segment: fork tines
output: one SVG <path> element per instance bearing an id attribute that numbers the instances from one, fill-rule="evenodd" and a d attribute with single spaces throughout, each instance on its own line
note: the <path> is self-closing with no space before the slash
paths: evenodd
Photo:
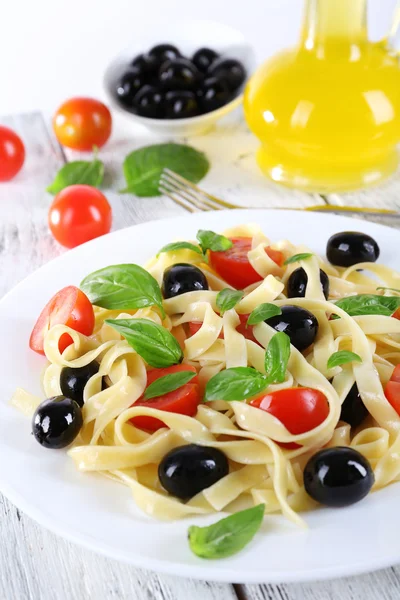
<path id="1" fill-rule="evenodd" d="M 169 169 L 164 169 L 159 181 L 159 191 L 190 212 L 217 210 L 241 208 L 209 194 L 191 182 Z"/>

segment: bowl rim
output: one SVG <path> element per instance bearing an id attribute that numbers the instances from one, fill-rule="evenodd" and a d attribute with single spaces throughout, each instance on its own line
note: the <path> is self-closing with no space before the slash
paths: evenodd
<path id="1" fill-rule="evenodd" d="M 241 105 L 243 103 L 244 89 L 256 67 L 256 57 L 254 48 L 245 37 L 242 31 L 228 24 L 208 19 L 182 19 L 175 22 L 174 27 L 187 25 L 187 24 L 207 26 L 213 25 L 230 31 L 236 34 L 241 38 L 240 45 L 246 47 L 249 54 L 250 71 L 242 85 L 240 93 L 227 103 L 218 108 L 203 114 L 191 117 L 172 119 L 159 119 L 141 116 L 129 111 L 119 104 L 109 88 L 108 75 L 115 62 L 126 53 L 129 48 L 128 44 L 121 48 L 108 63 L 104 71 L 102 81 L 104 91 L 111 106 L 120 112 L 136 120 L 137 122 L 149 127 L 155 126 L 159 129 L 168 129 L 184 127 L 190 124 L 201 124 L 201 122 L 215 120 L 221 118 Z M 140 40 L 138 39 L 133 45 L 140 46 Z M 157 28 L 153 29 L 156 33 Z"/>

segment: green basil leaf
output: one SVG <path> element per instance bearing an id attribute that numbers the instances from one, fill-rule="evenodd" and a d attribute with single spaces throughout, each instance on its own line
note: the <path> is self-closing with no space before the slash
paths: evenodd
<path id="1" fill-rule="evenodd" d="M 198 375 L 194 372 L 190 371 L 182 371 L 180 372 L 172 373 L 159 378 L 149 385 L 144 392 L 145 399 L 149 399 L 161 396 L 177 389 L 188 383 L 191 380 Z"/>
<path id="2" fill-rule="evenodd" d="M 133 309 L 151 306 L 158 306 L 164 315 L 161 290 L 157 282 L 146 270 L 139 266 L 134 264 L 121 264 L 107 267 L 94 272 L 84 278 L 80 285 L 81 289 L 89 298 L 92 304 L 108 309 L 120 309 L 124 310 Z"/>
<path id="3" fill-rule="evenodd" d="M 251 508 L 240 511 L 220 520 L 209 526 L 204 527 L 190 526 L 188 532 L 189 546 L 193 553 L 199 557 L 211 559 L 224 558 L 234 555 L 245 547 L 253 538 L 259 529 L 263 520 L 265 505 L 261 504 Z"/>
<path id="4" fill-rule="evenodd" d="M 311 253 L 299 253 L 292 256 L 285 260 L 284 265 L 288 265 L 296 262 L 310 258 L 310 257 L 314 255 Z"/>
<path id="5" fill-rule="evenodd" d="M 327 367 L 329 369 L 346 364 L 350 362 L 362 362 L 361 358 L 358 354 L 348 351 L 342 350 L 344 351 L 338 351 L 332 354 L 329 358 L 327 362 Z"/>
<path id="6" fill-rule="evenodd" d="M 235 401 L 240 401 L 245 400 L 250 397 L 254 396 L 263 390 L 267 385 L 265 376 L 252 367 L 235 367 L 226 369 L 217 374 L 210 379 L 206 385 L 204 401 L 208 402 L 216 400 Z"/>
<path id="7" fill-rule="evenodd" d="M 58 172 L 52 184 L 47 187 L 47 191 L 54 195 L 58 193 L 68 186 L 76 184 L 85 184 L 95 187 L 99 187 L 102 183 L 104 175 L 104 166 L 103 162 L 96 158 L 92 161 L 75 161 L 65 164 Z"/>
<path id="8" fill-rule="evenodd" d="M 160 177 L 164 169 L 168 168 L 183 177 L 194 183 L 199 182 L 207 173 L 209 169 L 209 162 L 205 154 L 187 145 L 172 143 L 163 143 L 144 147 L 134 151 L 125 158 L 123 169 L 127 186 L 121 193 L 132 193 L 140 197 L 151 197 L 161 195 L 159 188 Z"/>
<path id="9" fill-rule="evenodd" d="M 290 354 L 290 339 L 288 335 L 283 332 L 277 332 L 271 339 L 266 350 L 265 357 L 265 368 L 267 376 L 267 384 L 277 383 L 281 383 L 285 380 L 285 376 Z"/>
<path id="10" fill-rule="evenodd" d="M 172 334 L 165 328 L 147 319 L 133 319 L 107 319 L 105 322 L 111 326 L 123 336 L 131 347 L 151 366 L 157 368 L 167 367 L 181 362 L 183 358 L 183 354 L 178 342 Z"/>
<path id="11" fill-rule="evenodd" d="M 238 290 L 234 290 L 227 288 L 225 288 L 218 293 L 216 299 L 216 304 L 219 309 L 221 314 L 235 307 L 238 302 L 243 298 L 244 292 Z"/>
<path id="12" fill-rule="evenodd" d="M 387 287 L 377 287 L 376 289 L 377 291 L 381 290 L 386 291 L 392 291 L 400 293 L 400 289 Z"/>
<path id="13" fill-rule="evenodd" d="M 360 294 L 362 295 L 351 296 L 338 300 L 335 304 L 351 316 L 372 315 L 378 315 L 391 316 L 400 305 L 400 296 L 385 296 L 369 294 Z"/>
<path id="14" fill-rule="evenodd" d="M 277 315 L 283 314 L 281 308 L 270 303 L 263 303 L 253 310 L 249 317 L 247 321 L 247 325 L 255 325 L 268 319 L 274 316 L 279 316 Z"/>
<path id="15" fill-rule="evenodd" d="M 198 230 L 197 237 L 204 254 L 207 250 L 216 251 L 214 252 L 227 250 L 233 246 L 232 241 L 227 238 L 212 231 L 208 230 Z"/>
<path id="16" fill-rule="evenodd" d="M 166 245 L 161 248 L 157 254 L 157 258 L 161 253 L 168 252 L 183 249 L 187 249 L 197 253 L 201 255 L 203 254 L 202 250 L 197 246 L 194 245 L 189 242 L 182 241 L 180 242 L 173 242 Z"/>

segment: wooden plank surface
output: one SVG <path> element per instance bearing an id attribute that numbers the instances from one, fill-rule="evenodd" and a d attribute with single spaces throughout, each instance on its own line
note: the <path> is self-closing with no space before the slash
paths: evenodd
<path id="1" fill-rule="evenodd" d="M 310 600 L 363 600 L 399 598 L 400 569 L 389 569 L 365 576 L 337 581 L 296 585 L 235 586 L 193 581 L 145 572 L 87 551 L 52 534 L 21 513 L 5 497 L 0 497 L 0 600 L 66 600 L 72 599 L 196 600 Z M 54 241 L 48 232 L 46 215 L 51 198 L 44 190 L 64 161 L 76 159 L 80 154 L 62 151 L 51 131 L 48 118 L 37 113 L 15 117 L 1 118 L 0 122 L 11 127 L 21 134 L 27 147 L 27 160 L 23 172 L 13 181 L 0 187 L 0 296 L 27 274 L 63 251 Z M 290 191 L 268 182 L 258 171 L 253 158 L 257 143 L 241 124 L 233 123 L 224 129 L 189 141 L 209 156 L 212 167 L 202 185 L 208 190 L 242 206 L 269 206 L 303 207 L 323 202 L 320 197 Z M 159 140 L 139 131 L 131 131 L 129 124 L 121 122 L 100 157 L 106 162 L 106 194 L 113 208 L 113 230 L 156 218 L 171 217 L 185 212 L 167 198 L 141 199 L 117 193 L 124 185 L 121 166 L 124 156 L 136 148 Z M 327 197 L 328 201 L 336 204 L 397 205 L 396 187 L 400 189 L 399 183 L 393 180 L 384 191 L 380 189 L 366 193 Z"/>

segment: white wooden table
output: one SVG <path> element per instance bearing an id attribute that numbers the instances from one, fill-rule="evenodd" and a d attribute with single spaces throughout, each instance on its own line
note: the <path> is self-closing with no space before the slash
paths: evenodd
<path id="1" fill-rule="evenodd" d="M 358 577 L 310 584 L 260 585 L 221 584 L 188 580 L 142 571 L 89 552 L 50 533 L 23 514 L 4 497 L 0 497 L 0 600 L 125 600 L 394 600 L 400 597 L 400 566 Z M 56 141 L 49 126 L 50 120 L 40 113 L 1 118 L 0 123 L 10 126 L 20 134 L 26 146 L 27 160 L 23 170 L 13 182 L 0 185 L 0 296 L 30 272 L 63 251 L 52 239 L 47 228 L 47 212 L 51 197 L 44 191 L 58 170 L 67 160 L 76 159 L 77 155 L 63 150 Z M 202 185 L 210 191 L 243 205 L 272 207 L 277 206 L 297 207 L 323 203 L 364 205 L 400 208 L 400 178 L 396 176 L 384 186 L 365 192 L 325 197 L 289 191 L 269 183 L 258 171 L 254 161 L 256 142 L 240 122 L 189 141 L 209 156 L 212 167 Z M 142 199 L 116 193 L 123 187 L 121 164 L 126 154 L 137 147 L 158 141 L 142 130 L 133 130 L 125 123 L 120 123 L 111 140 L 100 154 L 106 165 L 106 194 L 113 208 L 113 228 L 117 229 L 148 220 L 181 214 L 183 210 L 166 198 Z"/>

